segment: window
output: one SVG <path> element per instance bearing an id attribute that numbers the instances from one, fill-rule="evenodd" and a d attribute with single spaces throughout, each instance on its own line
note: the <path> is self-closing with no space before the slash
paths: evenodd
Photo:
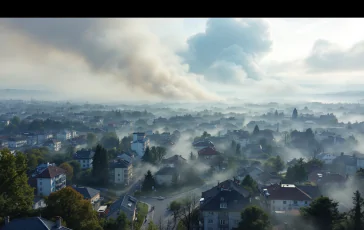
<path id="1" fill-rule="evenodd" d="M 207 213 L 210 215 L 211 215 L 215 214 L 212 212 Z"/>
<path id="2" fill-rule="evenodd" d="M 208 224 L 213 224 L 213 219 L 208 219 Z"/>
<path id="3" fill-rule="evenodd" d="M 306 201 L 303 203 L 308 204 L 308 202 Z"/>
<path id="4" fill-rule="evenodd" d="M 220 203 L 220 208 L 227 208 L 227 203 Z"/>
<path id="5" fill-rule="evenodd" d="M 286 204 L 286 201 L 283 201 L 283 204 Z"/>
<path id="6" fill-rule="evenodd" d="M 39 184 L 42 185 L 42 181 L 41 180 Z"/>
<path id="7" fill-rule="evenodd" d="M 42 188 L 38 189 L 41 191 L 42 191 Z"/>
<path id="8" fill-rule="evenodd" d="M 117 175 L 120 176 L 120 174 Z"/>
<path id="9" fill-rule="evenodd" d="M 235 223 L 236 225 L 239 224 L 239 220 L 235 220 Z"/>
<path id="10" fill-rule="evenodd" d="M 220 197 L 222 198 L 219 200 L 224 201 L 224 197 Z"/>
<path id="11" fill-rule="evenodd" d="M 298 202 L 296 200 L 293 202 L 296 206 Z"/>
<path id="12" fill-rule="evenodd" d="M 208 230 L 213 230 L 213 228 L 209 227 Z"/>
<path id="13" fill-rule="evenodd" d="M 274 204 L 275 202 L 273 199 L 272 203 Z"/>
<path id="14" fill-rule="evenodd" d="M 220 220 L 220 225 L 225 225 L 226 224 L 226 220 Z"/>

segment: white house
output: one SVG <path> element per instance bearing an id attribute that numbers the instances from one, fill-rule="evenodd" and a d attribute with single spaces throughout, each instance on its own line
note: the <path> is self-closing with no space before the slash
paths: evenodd
<path id="1" fill-rule="evenodd" d="M 42 145 L 48 148 L 49 150 L 57 152 L 61 149 L 62 145 L 61 146 L 61 141 L 56 140 L 52 139 L 50 139 L 48 140 Z"/>
<path id="2" fill-rule="evenodd" d="M 123 184 L 127 185 L 131 182 L 133 174 L 132 169 L 133 171 L 133 167 L 131 163 L 125 160 L 119 159 L 110 164 L 109 169 L 110 170 L 109 177 L 110 182 L 111 182 L 115 184 Z"/>
<path id="3" fill-rule="evenodd" d="M 133 133 L 133 140 L 131 143 L 131 150 L 135 151 L 138 155 L 138 157 L 142 157 L 143 156 L 146 149 L 149 145 L 149 139 L 147 138 L 145 133 Z"/>
<path id="4" fill-rule="evenodd" d="M 263 193 L 262 195 L 265 199 L 262 200 L 267 209 L 272 212 L 279 211 L 284 211 L 288 212 L 294 210 L 299 210 L 303 207 L 307 207 L 312 201 L 312 197 L 294 185 L 292 184 L 274 184 L 263 189 Z"/>
<path id="5" fill-rule="evenodd" d="M 80 163 L 81 167 L 81 169 L 85 169 L 92 168 L 93 160 L 93 159 L 95 152 L 91 150 L 90 150 L 83 149 L 78 151 L 74 154 L 73 159 L 78 161 Z"/>
<path id="6" fill-rule="evenodd" d="M 68 140 L 72 138 L 72 133 L 70 131 L 64 130 L 57 134 L 57 139 L 65 141 L 66 140 Z"/>
<path id="7" fill-rule="evenodd" d="M 56 166 L 54 165 L 56 164 L 52 164 L 46 163 L 48 164 L 43 164 L 38 166 L 35 172 L 31 177 L 36 179 L 36 190 L 37 196 L 49 196 L 50 193 L 57 191 L 65 187 L 66 187 L 66 171 L 63 169 Z"/>
<path id="8" fill-rule="evenodd" d="M 337 157 L 336 155 L 328 153 L 321 153 L 317 155 L 316 158 L 324 162 L 324 164 L 332 164 L 334 159 L 338 158 Z"/>
<path id="9" fill-rule="evenodd" d="M 38 144 L 42 143 L 47 140 L 50 139 L 54 138 L 53 137 L 53 134 L 49 133 L 40 133 L 42 134 L 38 134 L 37 137 L 37 142 Z"/>
<path id="10" fill-rule="evenodd" d="M 8 147 L 11 148 L 18 148 L 23 146 L 27 144 L 27 139 L 22 137 L 18 137 L 20 138 L 9 138 L 8 143 Z"/>

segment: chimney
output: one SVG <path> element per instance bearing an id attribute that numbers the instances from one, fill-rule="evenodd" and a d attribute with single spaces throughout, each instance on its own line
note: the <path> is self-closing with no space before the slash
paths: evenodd
<path id="1" fill-rule="evenodd" d="M 56 219 L 56 228 L 61 228 L 62 225 L 61 224 L 62 218 L 59 216 L 57 216 Z"/>
<path id="2" fill-rule="evenodd" d="M 10 218 L 11 217 L 7 216 L 5 218 L 5 225 L 10 223 Z"/>

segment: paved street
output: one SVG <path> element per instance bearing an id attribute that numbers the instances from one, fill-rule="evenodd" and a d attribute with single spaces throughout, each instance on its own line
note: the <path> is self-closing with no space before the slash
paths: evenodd
<path id="1" fill-rule="evenodd" d="M 167 210 L 168 206 L 172 201 L 183 197 L 189 194 L 196 194 L 199 198 L 201 195 L 202 191 L 204 191 L 211 188 L 211 187 L 215 186 L 215 183 L 210 183 L 202 186 L 191 191 L 184 192 L 173 196 L 167 197 L 166 196 L 164 200 L 159 200 L 157 199 L 158 195 L 157 191 L 155 197 L 142 197 L 138 199 L 141 201 L 150 204 L 150 205 L 155 207 L 154 211 L 152 212 L 151 219 L 154 223 L 158 225 L 159 225 L 161 221 L 165 225 L 169 219 L 173 225 L 173 220 L 172 213 Z M 149 222 L 151 220 L 148 220 L 148 224 Z"/>

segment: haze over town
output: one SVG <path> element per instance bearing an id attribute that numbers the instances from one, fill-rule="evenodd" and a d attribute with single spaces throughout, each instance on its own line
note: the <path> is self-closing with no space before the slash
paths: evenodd
<path id="1" fill-rule="evenodd" d="M 0 26 L 0 229 L 148 230 L 364 230 L 364 101 L 363 81 L 364 35 L 362 18 L 329 19 L 325 18 L 175 18 L 171 19 L 131 18 L 1 18 Z"/>

